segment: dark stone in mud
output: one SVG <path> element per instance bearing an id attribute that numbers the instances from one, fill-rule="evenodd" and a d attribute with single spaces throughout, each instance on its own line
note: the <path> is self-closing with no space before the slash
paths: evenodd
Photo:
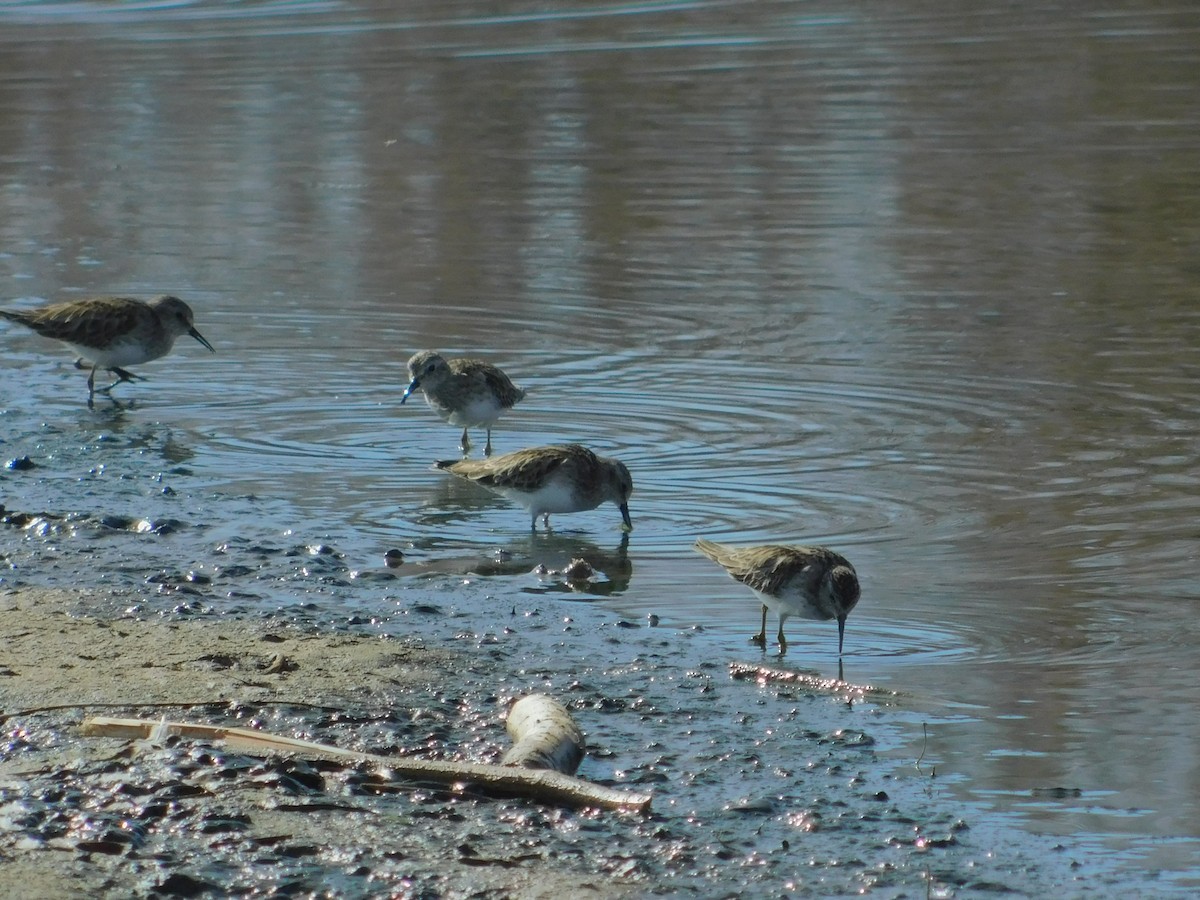
<path id="1" fill-rule="evenodd" d="M 222 894 L 222 890 L 219 885 L 193 877 L 184 873 L 173 873 L 152 889 L 152 895 L 156 895 L 176 897 L 196 897 L 206 893 Z"/>
<path id="2" fill-rule="evenodd" d="M 442 615 L 444 612 L 441 607 L 433 604 L 421 603 L 415 605 L 411 608 L 411 612 L 427 615 Z"/>
<path id="3" fill-rule="evenodd" d="M 251 826 L 251 818 L 247 815 L 209 815 L 202 817 L 199 827 L 200 834 L 212 834 L 232 832 L 243 832 Z"/>
<path id="4" fill-rule="evenodd" d="M 103 528 L 121 531 L 128 531 L 139 534 L 153 533 L 163 535 L 174 533 L 184 527 L 184 523 L 172 519 L 154 520 L 146 518 L 137 518 L 112 514 L 106 514 L 100 518 L 99 523 Z"/>
<path id="5" fill-rule="evenodd" d="M 80 852 L 89 853 L 96 852 L 111 855 L 119 855 L 125 853 L 130 847 L 129 843 L 108 839 L 78 841 L 75 846 Z"/>
<path id="6" fill-rule="evenodd" d="M 351 579 L 356 582 L 368 582 L 377 583 L 386 582 L 390 583 L 396 581 L 398 574 L 388 571 L 352 571 L 350 574 Z"/>
<path id="7" fill-rule="evenodd" d="M 728 812 L 750 815 L 768 815 L 774 812 L 776 808 L 775 802 L 768 798 L 746 798 L 731 804 L 727 808 Z"/>
<path id="8" fill-rule="evenodd" d="M 315 856 L 320 852 L 320 848 L 312 845 L 285 845 L 275 850 L 280 857 L 295 859 Z"/>
<path id="9" fill-rule="evenodd" d="M 24 513 L 5 510 L 0 521 L 18 528 L 25 528 L 40 521 L 44 523 L 63 522 L 65 517 L 45 512 L 39 513 Z M 46 531 L 52 530 L 47 527 Z"/>
<path id="10" fill-rule="evenodd" d="M 230 566 L 218 567 L 215 573 L 217 577 L 232 578 L 245 576 L 256 572 L 253 568 L 243 565 L 232 565 Z"/>

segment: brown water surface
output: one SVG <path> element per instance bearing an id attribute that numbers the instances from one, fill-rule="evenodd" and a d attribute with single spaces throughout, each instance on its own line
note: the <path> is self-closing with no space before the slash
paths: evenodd
<path id="1" fill-rule="evenodd" d="M 679 2 L 548 4 L 297 2 L 0 4 L 0 293 L 9 307 L 105 292 L 181 294 L 218 355 L 186 342 L 117 394 L 132 405 L 88 413 L 69 355 L 11 327 L 2 329 L 4 451 L 64 460 L 98 437 L 168 429 L 173 446 L 151 448 L 230 497 L 281 498 L 288 510 L 232 499 L 216 529 L 316 519 L 367 565 L 396 545 L 425 560 L 529 545 L 526 515 L 429 472 L 429 461 L 455 455 L 457 435 L 418 403 L 398 406 L 408 354 L 425 347 L 485 356 L 506 368 L 530 395 L 494 434 L 498 451 L 571 438 L 624 459 L 636 478 L 625 574 L 603 593 L 626 614 L 709 630 L 725 654 L 754 658 L 744 639 L 758 625 L 755 599 L 690 550 L 693 540 L 828 542 L 857 564 L 865 594 L 847 629 L 846 675 L 929 699 L 927 746 L 918 719 L 900 764 L 922 752 L 948 783 L 1043 832 L 1094 834 L 1097 846 L 1200 883 L 1200 580 L 1196 436 L 1200 407 L 1200 15 L 1190 3 L 1015 4 L 971 10 L 944 3 Z M 790 622 L 787 664 L 833 673 L 836 663 L 833 626 Z M 614 553 L 618 519 L 612 507 L 560 520 L 567 557 L 577 543 Z M 67 476 L 35 502 L 6 473 L 4 502 L 85 507 L 87 476 Z M 19 577 L 52 581 L 54 573 L 28 566 Z M 497 577 L 497 595 L 529 589 Z"/>

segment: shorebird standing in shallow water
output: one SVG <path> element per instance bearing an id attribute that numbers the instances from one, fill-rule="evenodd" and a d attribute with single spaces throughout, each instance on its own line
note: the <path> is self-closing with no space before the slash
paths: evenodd
<path id="1" fill-rule="evenodd" d="M 838 553 L 823 547 L 774 545 L 741 547 L 720 544 L 701 538 L 694 545 L 697 550 L 723 567 L 730 576 L 750 588 L 762 601 L 762 624 L 760 632 L 750 640 L 766 648 L 766 621 L 769 607 L 779 614 L 778 640 L 781 650 L 787 649 L 782 625 L 791 616 L 815 620 L 837 619 L 839 632 L 839 658 L 842 653 L 846 617 L 859 601 L 860 587 L 854 567 Z"/>
<path id="2" fill-rule="evenodd" d="M 618 460 L 602 457 L 577 443 L 530 448 L 484 460 L 438 461 L 436 467 L 484 486 L 527 508 L 532 516 L 531 529 L 536 530 L 538 516 L 542 515 L 544 526 L 549 530 L 549 514 L 591 510 L 608 501 L 618 505 L 625 529 L 633 529 L 627 504 L 633 488 L 631 476 L 626 466 Z"/>
<path id="3" fill-rule="evenodd" d="M 177 337 L 186 333 L 214 353 L 214 348 L 193 325 L 193 312 L 185 302 L 174 296 L 162 295 L 147 301 L 124 297 L 102 297 L 55 304 L 31 311 L 0 310 L 0 317 L 22 324 L 40 335 L 63 342 L 82 358 L 80 365 L 85 361 L 90 364 L 88 406 L 92 406 L 96 391 L 94 378 L 97 369 L 105 369 L 117 376 L 117 380 L 101 391 L 108 391 L 123 381 L 131 381 L 139 377 L 123 368 L 159 358 L 170 352 Z"/>
<path id="4" fill-rule="evenodd" d="M 492 451 L 491 429 L 502 413 L 511 408 L 525 396 L 525 391 L 516 386 L 501 369 L 477 359 L 457 358 L 447 360 L 435 351 L 425 350 L 412 355 L 407 364 L 410 382 L 401 399 L 402 405 L 415 390 L 422 390 L 429 407 L 449 424 L 464 426 L 460 445 L 464 455 L 468 454 L 471 446 L 468 436 L 468 427 L 484 427 L 488 430 L 484 454 L 489 457 Z"/>

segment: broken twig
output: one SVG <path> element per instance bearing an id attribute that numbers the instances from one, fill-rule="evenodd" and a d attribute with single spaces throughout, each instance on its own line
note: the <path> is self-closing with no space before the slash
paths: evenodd
<path id="1" fill-rule="evenodd" d="M 589 807 L 648 812 L 651 796 L 612 789 L 559 771 L 462 762 L 414 760 L 361 752 L 240 727 L 216 726 L 196 723 L 144 720 L 95 716 L 85 720 L 82 727 L 84 734 L 142 740 L 169 736 L 222 742 L 228 749 L 249 753 L 293 753 L 382 766 L 397 779 L 428 781 L 462 788 L 468 785 L 485 791 L 526 797 L 544 802 L 577 807 Z"/>

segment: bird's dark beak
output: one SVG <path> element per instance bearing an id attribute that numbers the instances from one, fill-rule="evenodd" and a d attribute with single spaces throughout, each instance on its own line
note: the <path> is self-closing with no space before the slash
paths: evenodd
<path id="1" fill-rule="evenodd" d="M 633 528 L 627 503 L 623 503 L 618 506 L 622 516 L 624 530 L 631 531 Z"/>
<path id="2" fill-rule="evenodd" d="M 837 617 L 839 632 L 839 658 L 842 654 L 842 652 L 844 637 L 844 632 L 846 619 L 847 617 L 845 613 Z"/>
<path id="3" fill-rule="evenodd" d="M 413 392 L 420 387 L 420 383 L 419 378 L 413 378 L 403 394 L 400 402 L 401 406 Z"/>
<path id="4" fill-rule="evenodd" d="M 211 352 L 215 353 L 215 350 L 207 339 L 206 340 L 195 327 L 189 329 L 188 334 L 204 346 Z"/>

